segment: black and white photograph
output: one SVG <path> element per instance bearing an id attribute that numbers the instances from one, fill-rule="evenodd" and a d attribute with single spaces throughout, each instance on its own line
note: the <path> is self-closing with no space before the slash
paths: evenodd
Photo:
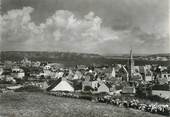
<path id="1" fill-rule="evenodd" d="M 170 115 L 170 0 L 0 0 L 0 94 L 0 117 L 169 117 Z"/>

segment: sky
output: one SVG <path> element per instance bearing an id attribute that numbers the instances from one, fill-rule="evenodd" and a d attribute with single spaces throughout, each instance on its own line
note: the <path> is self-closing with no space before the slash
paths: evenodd
<path id="1" fill-rule="evenodd" d="M 99 0 L 1 0 L 0 31 L 0 49 L 4 51 L 53 51 L 76 52 L 86 53 L 109 54 L 116 54 L 129 53 L 130 48 L 133 48 L 134 53 L 143 54 L 166 53 L 170 53 L 169 22 L 169 16 L 170 12 L 169 7 L 169 0 Z"/>

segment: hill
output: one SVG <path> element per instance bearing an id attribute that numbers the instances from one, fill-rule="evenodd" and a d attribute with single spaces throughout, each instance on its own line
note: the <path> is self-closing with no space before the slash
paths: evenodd
<path id="1" fill-rule="evenodd" d="M 143 112 L 131 109 L 122 108 L 113 106 L 114 105 L 109 105 L 102 103 L 95 103 L 85 100 L 66 98 L 56 97 L 41 93 L 27 93 L 25 92 L 21 93 L 16 93 L 0 94 L 0 117 L 51 117 L 133 117 L 164 117 L 160 115 Z"/>
<path id="2" fill-rule="evenodd" d="M 115 64 L 127 64 L 128 58 L 129 58 L 128 55 L 110 56 L 104 56 L 96 54 L 78 53 L 60 52 L 46 52 L 40 51 L 42 52 L 34 51 L 2 51 L 0 54 L 2 62 L 3 61 L 9 60 L 12 61 L 20 61 L 25 57 L 33 61 L 42 61 L 55 62 L 62 63 L 69 66 L 72 65 L 83 64 L 87 65 L 92 64 L 110 64 L 108 65 Z M 136 65 L 153 64 L 157 64 L 166 65 L 170 62 L 168 61 L 153 61 L 143 60 L 138 56 L 137 58 L 135 55 L 134 60 L 135 58 L 135 63 Z"/>
<path id="3" fill-rule="evenodd" d="M 159 54 L 152 54 L 147 56 L 150 57 L 159 57 L 157 56 L 162 57 L 170 57 L 170 53 L 161 53 Z"/>

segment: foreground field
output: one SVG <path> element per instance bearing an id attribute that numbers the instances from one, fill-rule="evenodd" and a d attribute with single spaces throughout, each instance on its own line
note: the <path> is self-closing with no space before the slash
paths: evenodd
<path id="1" fill-rule="evenodd" d="M 24 92 L 26 93 L 16 93 L 0 94 L 0 117 L 163 117 L 163 116 L 139 111 L 130 109 L 121 108 L 110 105 L 103 104 L 90 102 L 90 101 L 75 99 L 66 98 L 56 97 L 41 93 L 28 93 Z"/>

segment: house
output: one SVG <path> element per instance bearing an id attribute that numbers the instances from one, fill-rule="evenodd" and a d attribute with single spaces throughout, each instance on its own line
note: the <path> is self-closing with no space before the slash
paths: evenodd
<path id="1" fill-rule="evenodd" d="M 164 70 L 163 72 L 162 70 L 161 77 L 161 78 L 165 78 L 169 81 L 167 82 L 170 82 L 170 71 L 166 70 Z"/>
<path id="2" fill-rule="evenodd" d="M 56 71 L 58 72 L 54 71 L 53 71 L 49 69 L 48 69 L 49 67 L 46 68 L 42 71 L 44 72 L 39 74 L 40 76 L 49 77 L 50 76 L 52 78 L 58 78 L 62 77 L 64 73 L 62 71 L 60 72 Z"/>
<path id="3" fill-rule="evenodd" d="M 11 75 L 15 78 L 19 79 L 23 79 L 25 77 L 25 73 L 23 69 L 19 68 L 15 67 L 17 68 L 12 68 L 12 72 Z"/>
<path id="4" fill-rule="evenodd" d="M 60 78 L 55 82 L 51 85 L 51 86 L 47 88 L 47 91 L 63 91 L 74 92 L 74 88 L 71 84 L 71 83 L 66 80 L 67 79 Z"/>
<path id="5" fill-rule="evenodd" d="M 46 77 L 51 76 L 52 72 L 50 70 L 44 69 L 42 74 L 41 72 L 39 75 L 42 76 Z"/>
<path id="6" fill-rule="evenodd" d="M 71 79 L 69 80 L 73 79 L 74 75 L 73 71 L 70 69 L 69 69 L 67 77 L 67 79 Z"/>
<path id="7" fill-rule="evenodd" d="M 153 74 L 150 69 L 149 66 L 134 66 L 139 68 L 137 70 L 136 68 L 137 72 L 139 72 L 141 74 L 144 81 L 148 82 L 152 81 L 153 77 Z"/>
<path id="8" fill-rule="evenodd" d="M 11 67 L 15 64 L 11 61 L 6 60 L 5 62 L 4 60 L 4 67 L 7 68 L 13 68 Z"/>
<path id="9" fill-rule="evenodd" d="M 98 81 L 88 81 L 86 80 L 82 82 L 82 90 L 85 91 L 85 87 L 90 87 L 95 90 L 97 90 L 98 86 Z"/>
<path id="10" fill-rule="evenodd" d="M 141 74 L 139 73 L 133 73 L 133 76 L 131 78 L 131 82 L 133 82 L 138 81 L 136 82 L 141 81 L 143 80 L 143 79 Z"/>
<path id="11" fill-rule="evenodd" d="M 48 69 L 49 71 L 49 69 L 53 71 L 60 70 L 58 69 L 64 68 L 64 65 L 59 63 L 51 63 L 47 64 L 44 68 L 44 69 Z"/>
<path id="12" fill-rule="evenodd" d="M 82 73 L 80 71 L 76 71 L 74 75 L 73 79 L 81 79 L 82 77 Z"/>
<path id="13" fill-rule="evenodd" d="M 81 91 L 82 89 L 82 80 L 81 79 L 77 79 L 75 80 L 71 80 L 71 81 L 73 84 L 74 89 L 77 90 Z"/>
<path id="14" fill-rule="evenodd" d="M 46 70 L 50 70 L 51 68 L 52 67 L 48 64 L 46 65 L 45 65 L 43 69 Z"/>
<path id="15" fill-rule="evenodd" d="M 93 73 L 86 72 L 83 76 L 84 80 L 87 81 L 91 81 L 95 80 L 95 78 L 93 74 Z"/>
<path id="16" fill-rule="evenodd" d="M 115 92 L 116 90 L 116 85 L 112 84 L 113 85 L 108 86 L 110 90 L 110 92 Z"/>
<path id="17" fill-rule="evenodd" d="M 42 82 L 36 82 L 34 85 L 44 90 L 46 90 L 49 86 L 46 81 Z"/>
<path id="18" fill-rule="evenodd" d="M 158 81 L 160 85 L 167 84 L 168 84 L 168 79 L 165 77 L 161 78 L 158 78 Z"/>
<path id="19" fill-rule="evenodd" d="M 122 65 L 120 64 L 116 64 L 115 66 L 114 64 L 115 71 L 118 72 L 122 67 Z"/>
<path id="20" fill-rule="evenodd" d="M 79 70 L 87 70 L 88 68 L 84 65 L 78 65 L 75 67 Z"/>
<path id="21" fill-rule="evenodd" d="M 122 65 L 118 72 L 116 73 L 116 77 L 121 77 L 123 81 L 129 81 L 129 74 L 126 68 L 124 68 L 126 67 Z"/>
<path id="22" fill-rule="evenodd" d="M 40 67 L 41 63 L 40 61 L 35 61 L 37 62 L 32 62 L 32 66 L 35 67 Z"/>
<path id="23" fill-rule="evenodd" d="M 31 62 L 32 63 L 29 59 L 28 61 L 28 58 L 24 57 L 23 61 L 22 59 L 21 62 L 22 66 L 31 66 Z"/>
<path id="24" fill-rule="evenodd" d="M 16 80 L 14 79 L 15 78 L 10 75 L 4 75 L 4 77 L 3 75 L 1 79 L 6 82 L 13 83 L 15 84 L 16 82 Z"/>
<path id="25" fill-rule="evenodd" d="M 3 68 L 1 67 L 0 67 L 0 74 L 1 76 L 3 72 Z"/>
<path id="26" fill-rule="evenodd" d="M 59 71 L 61 72 L 56 72 L 55 74 L 55 78 L 59 78 L 63 77 L 64 73 L 65 72 Z"/>
<path id="27" fill-rule="evenodd" d="M 108 86 L 104 83 L 102 83 L 98 88 L 97 92 L 100 93 L 101 92 L 105 92 L 109 93 L 110 91 Z"/>
<path id="28" fill-rule="evenodd" d="M 136 90 L 135 87 L 127 86 L 123 88 L 122 91 L 122 95 L 127 96 L 134 96 L 136 94 Z"/>
<path id="29" fill-rule="evenodd" d="M 150 70 L 146 72 L 145 77 L 145 81 L 148 82 L 153 80 L 153 74 Z"/>

